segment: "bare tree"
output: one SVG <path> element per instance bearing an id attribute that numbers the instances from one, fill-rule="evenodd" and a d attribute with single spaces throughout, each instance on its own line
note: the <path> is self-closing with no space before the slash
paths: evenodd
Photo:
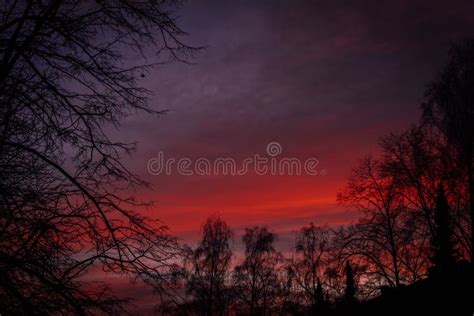
<path id="1" fill-rule="evenodd" d="M 91 1 L 7 1 L 0 8 L 0 268 L 0 314 L 91 314 L 99 310 L 109 314 L 121 311 L 116 306 L 121 301 L 110 295 L 106 285 L 85 283 L 83 276 L 94 264 L 106 271 L 141 279 L 162 294 L 173 280 L 177 243 L 160 222 L 145 218 L 135 210 L 145 205 L 128 194 L 137 186 L 147 185 L 122 164 L 121 156 L 134 151 L 134 145 L 110 139 L 107 131 L 118 126 L 123 117 L 138 110 L 160 114 L 148 106 L 149 91 L 140 87 L 137 81 L 155 66 L 171 59 L 182 59 L 196 51 L 181 42 L 180 37 L 185 34 L 176 24 L 174 18 L 175 1 L 132 2 L 124 1 Z M 153 48 L 164 57 L 150 62 L 146 61 L 148 47 Z M 134 53 L 141 62 L 134 64 L 126 57 Z"/>
<path id="2" fill-rule="evenodd" d="M 318 301 L 318 286 L 322 287 L 320 280 L 323 278 L 328 262 L 329 247 L 328 232 L 323 228 L 315 226 L 312 222 L 309 225 L 302 228 L 296 235 L 296 243 L 295 248 L 296 256 L 293 261 L 292 268 L 294 275 L 294 279 L 298 287 L 297 288 L 301 294 L 302 302 L 314 312 L 316 308 L 321 302 Z"/>
<path id="3" fill-rule="evenodd" d="M 234 276 L 234 287 L 237 297 L 238 310 L 246 314 L 255 315 L 267 315 L 275 309 L 276 305 L 279 301 L 281 290 L 281 285 L 279 275 L 279 267 L 282 259 L 280 254 L 276 252 L 273 244 L 277 236 L 266 229 L 268 228 L 260 227 L 254 227 L 252 228 L 247 228 L 242 240 L 245 245 L 245 257 L 242 263 L 235 267 Z"/>
<path id="4" fill-rule="evenodd" d="M 190 252 L 188 258 L 191 272 L 188 279 L 186 291 L 192 295 L 192 304 L 198 313 L 204 315 L 223 315 L 230 305 L 231 293 L 230 289 L 227 283 L 228 279 L 231 261 L 233 256 L 231 247 L 232 233 L 225 222 L 216 216 L 212 216 L 207 219 L 202 228 L 202 239 L 196 249 Z"/>
<path id="5" fill-rule="evenodd" d="M 441 170 L 443 169 L 440 165 L 440 149 L 438 148 L 437 139 L 431 139 L 429 130 L 418 127 L 412 127 L 408 131 L 398 134 L 392 133 L 382 139 L 381 143 L 382 155 L 382 170 L 385 175 L 393 177 L 397 179 L 398 188 L 405 201 L 405 205 L 411 210 L 414 215 L 421 215 L 424 222 L 422 225 L 426 225 L 429 233 L 433 234 L 433 211 L 436 197 L 437 185 L 442 177 Z"/>
<path id="6" fill-rule="evenodd" d="M 406 208 L 397 189 L 396 179 L 392 177 L 384 177 L 380 162 L 369 156 L 360 161 L 359 165 L 354 169 L 352 175 L 349 179 L 345 190 L 338 195 L 338 201 L 344 205 L 353 207 L 362 212 L 363 216 L 357 223 L 340 231 L 338 241 L 341 252 L 340 256 L 345 260 L 350 257 L 358 258 L 366 264 L 367 268 L 366 275 L 368 280 L 374 280 L 378 286 L 385 284 L 391 286 L 399 286 L 407 277 L 402 258 L 405 251 L 410 248 L 412 238 L 411 229 L 407 229 L 406 222 Z"/>
<path id="7" fill-rule="evenodd" d="M 411 230 L 412 238 L 411 247 L 407 247 L 402 259 L 404 266 L 411 271 L 413 281 L 426 276 L 428 265 L 429 242 L 434 234 L 434 210 L 437 191 L 437 186 L 440 181 L 450 181 L 450 185 L 455 185 L 454 177 L 449 173 L 451 169 L 438 134 L 425 126 L 421 127 L 415 126 L 405 132 L 398 134 L 393 133 L 383 138 L 381 142 L 382 156 L 381 167 L 384 177 L 396 179 L 396 189 L 402 199 L 407 211 L 406 229 Z"/>

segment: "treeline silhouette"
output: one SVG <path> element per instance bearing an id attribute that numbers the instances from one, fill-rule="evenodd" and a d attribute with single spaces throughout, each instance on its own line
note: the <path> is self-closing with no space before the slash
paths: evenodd
<path id="1" fill-rule="evenodd" d="M 444 304 L 453 311 L 472 313 L 472 293 L 474 202 L 473 144 L 474 140 L 474 41 L 467 40 L 452 47 L 449 61 L 426 91 L 422 120 L 406 132 L 385 136 L 381 142 L 381 155 L 362 158 L 338 198 L 341 205 L 359 211 L 362 217 L 354 224 L 337 228 L 319 227 L 311 223 L 297 231 L 291 256 L 277 251 L 277 235 L 266 227 L 248 227 L 241 239 L 246 251 L 239 257 L 233 253 L 233 233 L 223 219 L 211 216 L 203 225 L 201 239 L 197 247 L 182 246 L 161 222 L 146 217 L 139 211 L 149 204 L 130 195 L 136 187 L 149 185 L 123 166 L 122 156 L 133 153 L 135 145 L 111 139 L 108 131 L 118 126 L 124 117 L 137 111 L 160 115 L 148 106 L 149 92 L 138 84 L 153 67 L 172 60 L 186 61 L 200 50 L 182 43 L 183 32 L 175 22 L 176 1 L 90 1 L 47 1 L 6 1 L 0 9 L 0 315 L 121 315 L 128 312 L 126 299 L 115 296 L 107 283 L 89 281 L 92 269 L 127 277 L 151 287 L 157 295 L 159 313 L 213 315 L 233 314 L 256 315 L 282 314 L 381 313 L 382 309 L 398 310 L 407 303 L 435 309 Z M 127 57 L 132 53 L 145 57 L 151 48 L 159 53 L 151 64 L 135 64 Z"/>
<path id="2" fill-rule="evenodd" d="M 294 247 L 286 256 L 276 250 L 277 235 L 265 227 L 256 226 L 245 229 L 242 240 L 245 250 L 243 254 L 237 254 L 233 264 L 232 259 L 235 255 L 232 250 L 234 235 L 230 227 L 218 216 L 212 215 L 203 223 L 201 240 L 196 248 L 185 247 L 183 251 L 184 263 L 177 282 L 178 292 L 170 299 L 161 302 L 158 311 L 163 314 L 183 315 L 344 315 L 356 313 L 373 314 L 403 312 L 408 303 L 411 311 L 425 312 L 434 311 L 441 307 L 446 308 L 457 315 L 470 315 L 474 309 L 472 298 L 472 268 L 460 255 L 451 219 L 450 209 L 443 186 L 439 185 L 433 212 L 433 236 L 429 244 L 431 249 L 415 249 L 416 243 L 410 251 L 418 251 L 418 258 L 388 256 L 391 246 L 377 235 L 366 240 L 362 249 L 359 244 L 351 245 L 354 236 L 347 237 L 347 228 L 335 229 L 315 226 L 312 222 L 295 233 Z M 405 260 L 423 261 L 424 267 L 412 271 Z M 385 254 L 374 248 L 371 243 L 387 248 Z M 368 257 L 379 262 L 380 266 L 374 268 Z M 369 230 L 380 229 L 380 222 Z M 409 239 L 414 232 L 406 233 Z"/>

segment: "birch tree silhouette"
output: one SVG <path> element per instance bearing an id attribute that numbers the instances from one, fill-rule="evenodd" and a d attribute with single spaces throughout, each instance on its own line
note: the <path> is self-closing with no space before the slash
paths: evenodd
<path id="1" fill-rule="evenodd" d="M 295 249 L 296 257 L 292 265 L 295 281 L 298 286 L 297 288 L 301 289 L 302 303 L 307 306 L 314 313 L 318 304 L 323 303 L 318 301 L 321 297 L 318 297 L 318 287 L 321 287 L 320 281 L 324 274 L 328 264 L 329 244 L 329 237 L 327 231 L 310 223 L 310 225 L 304 227 L 297 233 Z"/>
<path id="2" fill-rule="evenodd" d="M 264 227 L 255 227 L 251 228 L 247 228 L 242 240 L 245 246 L 245 257 L 241 263 L 235 267 L 234 276 L 234 289 L 236 293 L 236 304 L 238 304 L 238 310 L 251 315 L 266 315 L 274 311 L 281 295 L 281 285 L 279 275 L 281 256 L 274 248 L 274 242 L 277 236 Z"/>
<path id="3" fill-rule="evenodd" d="M 188 256 L 190 268 L 190 275 L 186 287 L 187 292 L 192 295 L 192 304 L 198 313 L 204 315 L 223 315 L 229 307 L 231 302 L 231 291 L 229 286 L 230 272 L 230 266 L 233 254 L 231 249 L 232 233 L 225 222 L 216 216 L 212 216 L 207 219 L 202 228 L 202 238 L 198 246 L 195 250 L 191 250 Z"/>

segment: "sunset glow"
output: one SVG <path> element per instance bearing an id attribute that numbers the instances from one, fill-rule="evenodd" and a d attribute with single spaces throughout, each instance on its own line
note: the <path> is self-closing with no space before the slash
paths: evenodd
<path id="1" fill-rule="evenodd" d="M 153 185 L 153 191 L 138 192 L 142 196 L 156 201 L 156 206 L 146 211 L 159 218 L 180 236 L 196 235 L 202 221 L 210 214 L 218 213 L 236 228 L 248 225 L 266 224 L 280 231 L 289 231 L 311 221 L 326 225 L 336 225 L 351 221 L 351 214 L 336 204 L 336 196 L 357 159 L 369 153 L 377 153 L 378 138 L 392 132 L 399 132 L 417 121 L 421 113 L 420 106 L 424 88 L 445 58 L 449 42 L 463 37 L 473 22 L 468 13 L 468 3 L 447 9 L 442 5 L 430 4 L 430 10 L 416 11 L 402 3 L 332 4 L 250 3 L 238 5 L 217 1 L 209 4 L 192 1 L 184 6 L 180 19 L 184 28 L 191 33 L 190 42 L 207 47 L 190 65 L 175 63 L 163 66 L 159 71 L 148 74 L 141 82 L 155 93 L 151 103 L 155 108 L 170 110 L 159 119 L 142 114 L 128 118 L 118 133 L 123 138 L 139 141 L 139 150 L 130 163 L 133 169 Z M 231 157 L 239 161 L 255 154 L 265 154 L 265 147 L 272 141 L 278 141 L 284 149 L 281 157 L 316 158 L 327 171 L 326 176 L 258 176 L 251 174 L 240 176 L 150 176 L 147 171 L 147 161 L 162 151 L 166 157 L 197 159 L 201 157 L 211 159 Z"/>

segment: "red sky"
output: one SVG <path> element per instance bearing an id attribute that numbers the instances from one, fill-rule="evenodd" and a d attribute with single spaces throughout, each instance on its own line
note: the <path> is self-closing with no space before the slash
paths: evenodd
<path id="1" fill-rule="evenodd" d="M 311 221 L 324 225 L 337 225 L 349 222 L 357 216 L 336 205 L 336 195 L 358 158 L 376 150 L 379 137 L 391 132 L 401 131 L 418 120 L 424 89 L 445 59 L 450 42 L 474 34 L 474 3 L 470 1 L 276 1 L 189 1 L 179 12 L 179 23 L 189 34 L 188 43 L 207 48 L 193 60 L 193 65 L 178 63 L 165 65 L 146 75 L 141 83 L 154 93 L 150 104 L 157 110 L 170 110 L 160 118 L 142 114 L 130 116 L 113 136 L 123 140 L 138 141 L 139 150 L 125 163 L 153 185 L 153 190 L 138 190 L 138 196 L 156 201 L 156 206 L 145 211 L 149 216 L 160 219 L 187 244 L 197 241 L 200 225 L 209 214 L 218 213 L 236 230 L 237 238 L 244 227 L 254 225 L 266 225 L 278 232 L 280 249 L 289 249 L 293 241 L 292 232 Z M 147 171 L 147 162 L 161 151 L 167 157 L 196 159 L 201 157 L 213 160 L 219 157 L 231 157 L 238 161 L 256 154 L 264 155 L 269 142 L 278 142 L 284 150 L 279 157 L 317 158 L 327 174 L 323 176 L 258 176 L 253 173 L 243 176 L 210 176 L 150 175 Z M 116 290 L 140 299 L 142 310 L 151 310 L 155 302 L 149 291 L 140 287 L 118 286 Z"/>
<path id="2" fill-rule="evenodd" d="M 147 211 L 150 216 L 159 218 L 187 242 L 194 242 L 201 223 L 209 214 L 218 213 L 238 230 L 248 225 L 267 225 L 279 232 L 290 232 L 311 221 L 322 224 L 335 225 L 350 221 L 354 216 L 336 204 L 336 197 L 357 158 L 376 150 L 378 138 L 392 131 L 400 131 L 417 121 L 424 88 L 445 58 L 450 41 L 473 34 L 472 2 L 400 1 L 375 1 L 341 2 L 267 1 L 258 2 L 189 1 L 180 12 L 179 24 L 190 34 L 187 42 L 207 48 L 193 60 L 193 65 L 172 63 L 146 75 L 142 84 L 154 92 L 151 103 L 155 109 L 168 109 L 168 113 L 160 118 L 141 114 L 128 117 L 116 136 L 139 142 L 139 151 L 128 161 L 129 167 L 153 184 L 153 191 L 138 191 L 137 195 L 155 200 L 157 206 Z M 325 176 L 190 176 L 170 175 L 151 176 L 147 172 L 147 161 L 162 151 L 166 157 L 208 158 L 231 157 L 237 160 L 256 154 L 264 154 L 267 143 L 277 141 L 284 148 L 281 157 L 316 158 L 327 172 Z"/>

